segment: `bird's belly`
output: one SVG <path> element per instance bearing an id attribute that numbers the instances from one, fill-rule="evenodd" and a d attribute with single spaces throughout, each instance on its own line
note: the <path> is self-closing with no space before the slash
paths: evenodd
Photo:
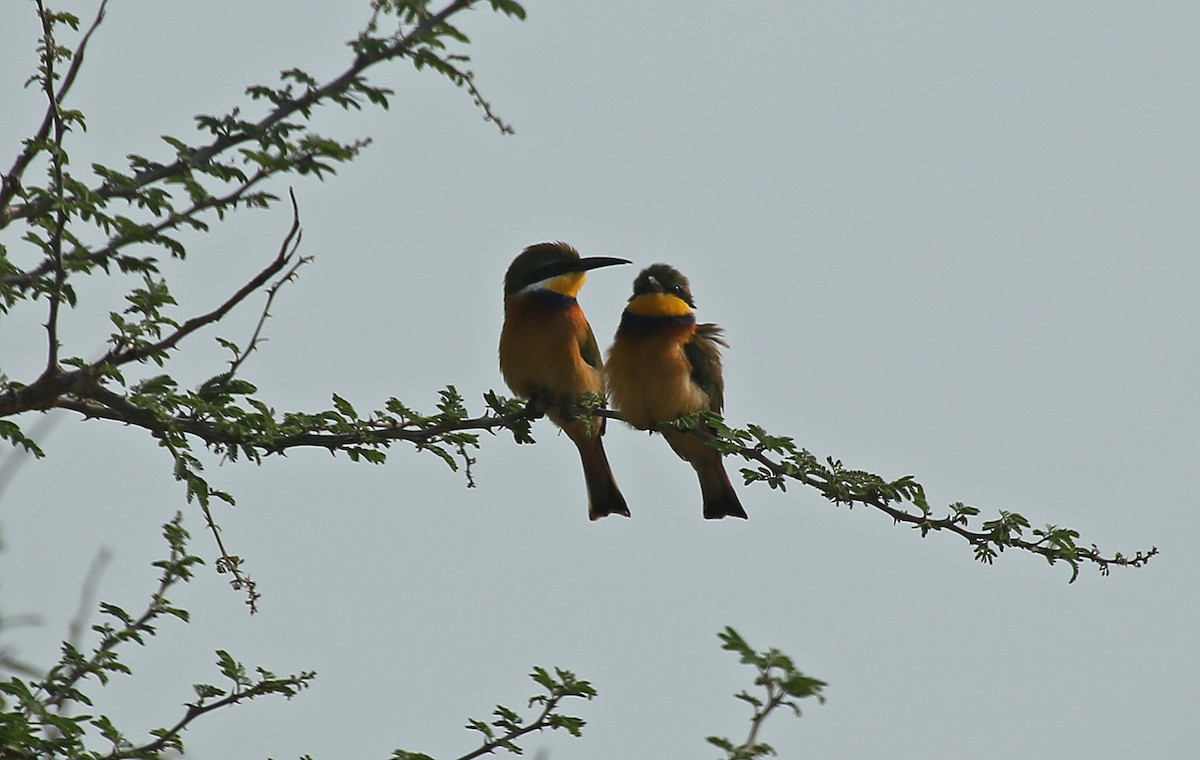
<path id="1" fill-rule="evenodd" d="M 600 371 L 581 359 L 575 322 L 565 315 L 556 319 L 544 319 L 525 325 L 521 319 L 507 319 L 501 335 L 499 356 L 501 372 L 510 388 L 519 396 L 526 398 L 537 396 L 554 403 L 575 403 L 584 392 L 604 395 L 603 380 Z"/>
<path id="2" fill-rule="evenodd" d="M 677 336 L 654 336 L 635 340 L 618 341 L 612 348 L 606 366 L 607 385 L 613 405 L 630 425 L 644 429 L 673 419 L 682 414 L 694 413 L 708 408 L 708 395 L 691 380 L 691 368 Z"/>

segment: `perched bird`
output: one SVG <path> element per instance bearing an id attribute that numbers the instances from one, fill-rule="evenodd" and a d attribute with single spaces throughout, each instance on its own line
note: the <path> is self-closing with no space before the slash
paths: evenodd
<path id="1" fill-rule="evenodd" d="M 601 355 L 591 328 L 575 298 L 590 269 L 631 263 L 624 259 L 608 257 L 582 257 L 573 247 L 561 242 L 533 244 L 516 257 L 506 272 L 504 284 L 505 317 L 499 344 L 499 363 L 504 380 L 516 395 L 525 399 L 538 399 L 551 407 L 546 413 L 575 443 L 581 458 L 588 495 L 590 519 L 595 520 L 613 514 L 629 516 L 627 505 L 614 479 L 602 443 L 606 418 L 598 416 L 589 419 L 571 418 L 553 407 L 579 403 L 585 392 L 605 397 Z"/>
<path id="2" fill-rule="evenodd" d="M 693 310 L 695 305 L 687 280 L 680 272 L 665 264 L 655 264 L 643 270 L 634 281 L 633 294 L 623 313 L 605 368 L 611 402 L 628 423 L 639 429 L 652 429 L 681 415 L 709 411 L 720 412 L 723 407 L 723 381 L 719 345 L 727 346 L 715 324 L 697 324 Z M 747 517 L 723 465 L 721 454 L 692 432 L 671 429 L 661 431 L 673 450 L 692 465 L 698 475 L 702 494 L 704 518 Z"/>

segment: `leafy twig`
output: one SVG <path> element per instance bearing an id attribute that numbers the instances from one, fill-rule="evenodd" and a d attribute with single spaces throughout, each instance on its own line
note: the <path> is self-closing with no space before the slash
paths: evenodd
<path id="1" fill-rule="evenodd" d="M 199 699 L 185 705 L 185 712 L 172 726 L 152 731 L 157 736 L 153 741 L 139 746 L 133 746 L 123 742 L 114 742 L 117 746 L 109 754 L 101 756 L 100 760 L 122 760 L 126 758 L 138 758 L 155 757 L 166 749 L 183 755 L 182 732 L 197 719 L 222 708 L 270 694 L 278 694 L 290 699 L 311 685 L 317 674 L 311 671 L 280 677 L 262 668 L 256 668 L 256 676 L 250 676 L 243 665 L 232 658 L 227 651 L 217 650 L 217 664 L 220 671 L 232 684 L 228 691 L 209 684 L 197 684 L 193 687 Z"/>
<path id="2" fill-rule="evenodd" d="M 456 760 L 470 760 L 502 750 L 521 755 L 524 750 L 516 741 L 529 734 L 545 730 L 564 730 L 578 738 L 587 722 L 582 718 L 565 714 L 559 711 L 562 701 L 575 698 L 592 699 L 598 694 L 588 681 L 579 679 L 570 671 L 556 667 L 553 674 L 541 667 L 535 667 L 529 676 L 546 692 L 530 697 L 528 707 L 540 705 L 542 709 L 531 719 L 525 719 L 516 711 L 499 704 L 493 711 L 494 720 L 488 721 L 469 718 L 466 728 L 481 733 L 483 740 L 479 747 L 461 756 Z M 428 755 L 396 749 L 390 760 L 434 760 Z"/>
<path id="3" fill-rule="evenodd" d="M 796 669 L 791 658 L 774 648 L 759 652 L 751 648 L 732 626 L 717 634 L 722 642 L 722 649 L 737 653 L 742 663 L 754 666 L 757 672 L 754 684 L 762 687 L 762 694 L 757 696 L 743 690 L 734 696 L 750 705 L 753 711 L 749 733 L 744 741 L 736 745 L 727 738 L 715 736 L 706 737 L 708 742 L 726 752 L 726 760 L 749 760 L 777 754 L 772 746 L 759 740 L 759 735 L 767 718 L 780 707 L 789 707 L 797 717 L 801 715 L 798 699 L 815 698 L 822 705 L 826 699 L 822 691 L 827 684 L 821 680 L 807 676 Z"/>

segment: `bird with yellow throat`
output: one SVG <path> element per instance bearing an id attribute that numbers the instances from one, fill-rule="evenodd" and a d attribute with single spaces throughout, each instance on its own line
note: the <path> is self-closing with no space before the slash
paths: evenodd
<path id="1" fill-rule="evenodd" d="M 633 293 L 623 313 L 606 365 L 606 378 L 612 404 L 626 422 L 639 429 L 651 430 L 680 416 L 722 411 L 724 386 L 719 345 L 727 347 L 720 328 L 713 324 L 697 324 L 689 282 L 679 271 L 665 264 L 655 264 L 643 270 L 634 281 Z M 692 465 L 698 476 L 702 495 L 704 518 L 747 517 L 723 465 L 722 455 L 700 436 L 688 431 L 667 428 L 660 430 L 673 450 Z"/>
<path id="2" fill-rule="evenodd" d="M 510 265 L 504 279 L 504 321 L 499 344 L 499 364 L 506 383 L 517 396 L 529 400 L 535 399 L 547 404 L 547 416 L 567 434 L 579 451 L 588 495 L 589 518 L 594 520 L 613 514 L 629 516 L 629 510 L 613 476 L 602 442 L 606 419 L 603 415 L 579 418 L 563 411 L 563 407 L 579 404 L 587 392 L 605 398 L 602 357 L 591 328 L 576 298 L 589 270 L 631 262 L 624 259 L 608 257 L 582 257 L 573 247 L 558 241 L 528 246 Z"/>

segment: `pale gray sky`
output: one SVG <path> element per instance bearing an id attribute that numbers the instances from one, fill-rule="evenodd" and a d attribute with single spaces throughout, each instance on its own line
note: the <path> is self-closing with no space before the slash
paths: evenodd
<path id="1" fill-rule="evenodd" d="M 1075 528 L 1107 552 L 1162 548 L 1150 567 L 1102 578 L 1011 552 L 982 567 L 960 539 L 917 535 L 868 510 L 835 508 L 805 489 L 740 488 L 750 521 L 703 522 L 695 477 L 661 440 L 614 425 L 606 446 L 634 518 L 589 523 L 574 447 L 542 421 L 535 448 L 485 437 L 472 490 L 434 458 L 397 447 L 386 467 L 359 466 L 312 451 L 254 466 L 212 466 L 211 480 L 239 497 L 237 509 L 220 511 L 227 539 L 262 587 L 261 614 L 251 617 L 211 568 L 174 596 L 194 617 L 128 657 L 139 673 L 104 690 L 97 707 L 145 728 L 173 723 L 194 682 L 215 680 L 214 648 L 279 672 L 318 670 L 316 686 L 290 703 L 262 701 L 197 724 L 186 736 L 193 757 L 385 758 L 396 746 L 452 758 L 476 745 L 461 724 L 532 694 L 531 665 L 567 666 L 599 688 L 582 741 L 544 734 L 527 745 L 573 759 L 715 757 L 704 735 L 744 736 L 748 711 L 730 695 L 749 685 L 750 672 L 718 648 L 717 630 L 732 624 L 756 647 L 778 646 L 828 686 L 829 703 L 769 723 L 764 737 L 786 758 L 1176 758 L 1196 752 L 1199 513 L 1194 482 L 1200 452 L 1196 291 L 1200 283 L 1199 5 L 1177 2 L 742 3 L 530 2 L 525 24 L 478 11 L 460 19 L 484 93 L 518 133 L 502 138 L 449 83 L 399 65 L 374 74 L 398 91 L 390 111 L 318 113 L 321 132 L 376 138 L 366 155 L 329 181 L 296 180 L 310 265 L 278 299 L 263 348 L 243 370 L 277 409 L 318 409 L 334 391 L 369 409 L 390 395 L 431 410 L 439 388 L 453 382 L 478 410 L 482 391 L 503 388 L 496 364 L 503 269 L 525 244 L 562 238 L 589 255 L 622 255 L 638 265 L 594 272 L 580 299 L 606 347 L 638 267 L 665 260 L 690 276 L 701 316 L 727 328 L 727 418 L 758 423 L 818 453 L 890 477 L 914 473 L 937 505 L 959 500 Z M 158 134 L 191 135 L 191 116 L 245 102 L 240 90 L 297 64 L 323 80 L 343 69 L 365 2 L 142 2 L 113 2 L 76 91 L 91 130 L 70 147 L 79 165 L 136 152 L 162 158 Z M 102 545 L 115 552 L 99 596 L 132 610 L 148 595 L 161 545 L 156 527 L 184 504 L 166 456 L 141 432 L 66 418 L 45 441 L 49 459 L 23 467 L 0 504 L 0 610 L 39 613 L 44 625 L 5 634 L 29 660 L 54 657 L 91 558 Z M 291 220 L 284 207 L 243 215 L 192 245 L 174 289 L 184 309 L 210 308 L 269 259 Z M 33 4 L 0 5 L 0 140 L 6 165 L 41 113 L 37 95 L 18 88 L 35 64 Z M 25 377 L 42 362 L 41 310 L 23 310 L 0 323 L 0 368 Z M 88 287 L 64 334 L 69 352 L 90 356 L 103 338 L 113 287 Z M 188 383 L 213 375 L 224 357 L 205 335 L 178 374 Z M 243 343 L 258 313 L 251 304 L 215 334 Z M 215 556 L 195 508 L 185 508 L 195 551 Z"/>

